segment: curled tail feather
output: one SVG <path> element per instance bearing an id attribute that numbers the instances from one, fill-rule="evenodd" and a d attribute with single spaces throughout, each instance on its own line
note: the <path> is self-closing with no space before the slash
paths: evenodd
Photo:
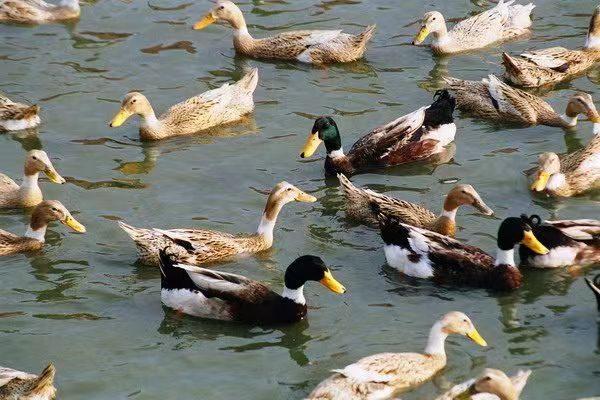
<path id="1" fill-rule="evenodd" d="M 362 46 L 365 46 L 372 38 L 376 29 L 376 25 L 369 25 L 364 31 L 357 35 L 356 34 L 356 39 L 358 43 Z"/>
<path id="2" fill-rule="evenodd" d="M 29 394 L 31 396 L 39 395 L 44 392 L 51 390 L 53 391 L 55 390 L 53 386 L 56 371 L 54 366 L 52 363 L 47 366 L 37 378 Z"/>
<path id="3" fill-rule="evenodd" d="M 37 116 L 41 108 L 37 105 L 32 105 L 20 111 L 18 115 L 17 115 L 15 119 L 28 119 Z"/>
<path id="4" fill-rule="evenodd" d="M 257 86 L 259 77 L 258 72 L 258 68 L 254 68 L 242 77 L 236 84 L 246 92 L 250 94 L 254 92 Z"/>

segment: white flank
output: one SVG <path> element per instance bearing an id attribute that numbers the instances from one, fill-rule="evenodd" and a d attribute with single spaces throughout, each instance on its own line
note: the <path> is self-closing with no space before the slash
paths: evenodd
<path id="1" fill-rule="evenodd" d="M 0 121 L 0 125 L 6 130 L 11 131 L 22 130 L 31 128 L 35 127 L 40 124 L 40 120 L 39 116 L 36 116 L 28 119 L 12 120 L 6 120 Z"/>
<path id="2" fill-rule="evenodd" d="M 439 152 L 445 146 L 449 144 L 454 141 L 457 129 L 454 123 L 444 124 L 433 130 L 430 130 L 427 134 L 423 136 L 423 140 L 428 139 L 439 140 Z"/>
<path id="3" fill-rule="evenodd" d="M 343 375 L 347 378 L 351 379 L 359 383 L 369 383 L 373 382 L 380 383 L 384 383 L 388 382 L 394 378 L 394 375 L 388 374 L 380 374 L 376 372 L 367 370 L 362 367 L 358 364 L 352 364 L 347 366 L 343 369 L 337 369 L 332 371 Z"/>
<path id="4" fill-rule="evenodd" d="M 408 256 L 412 253 L 411 252 L 396 245 L 384 245 L 384 252 L 388 265 L 409 276 L 420 278 L 429 278 L 433 277 L 433 270 L 431 263 L 426 254 L 421 255 L 419 262 L 415 263 L 409 260 Z"/>
<path id="5" fill-rule="evenodd" d="M 186 314 L 202 318 L 208 318 L 226 320 L 231 319 L 228 305 L 222 300 L 214 298 L 207 298 L 201 292 L 195 293 L 186 289 L 161 289 L 161 302 L 168 307 Z"/>
<path id="6" fill-rule="evenodd" d="M 554 268 L 575 265 L 575 260 L 580 249 L 564 246 L 560 246 L 551 249 L 549 253 L 545 255 L 535 255 L 534 257 L 530 257 L 529 261 L 532 266 L 539 268 Z"/>
<path id="7" fill-rule="evenodd" d="M 301 62 L 310 64 L 314 61 L 312 61 L 311 52 L 311 48 L 308 48 L 297 56 L 297 60 Z"/>

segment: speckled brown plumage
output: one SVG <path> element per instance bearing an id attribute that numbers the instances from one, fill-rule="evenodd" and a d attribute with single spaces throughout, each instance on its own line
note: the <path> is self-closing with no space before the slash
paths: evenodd
<path id="1" fill-rule="evenodd" d="M 68 5 L 56 5 L 48 3 L 42 0 L 5 0 L 0 3 L 0 21 L 28 24 L 43 23 L 67 20 L 71 19 L 78 18 L 80 14 L 80 9 L 78 0 L 71 0 Z"/>
<path id="2" fill-rule="evenodd" d="M 55 398 L 56 394 L 56 389 L 53 384 L 55 375 L 55 367 L 50 363 L 42 372 L 39 376 L 15 370 L 8 368 L 0 367 L 0 400 L 51 400 Z"/>

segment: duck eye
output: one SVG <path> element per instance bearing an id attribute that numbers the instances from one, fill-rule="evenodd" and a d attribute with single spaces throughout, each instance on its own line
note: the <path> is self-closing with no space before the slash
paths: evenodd
<path id="1" fill-rule="evenodd" d="M 133 98 L 132 103 L 135 103 L 137 100 L 138 99 L 134 99 Z"/>
<path id="2" fill-rule="evenodd" d="M 225 8 L 224 5 L 222 5 L 218 8 L 221 10 L 223 10 Z"/>
<path id="3" fill-rule="evenodd" d="M 58 212 L 58 209 L 56 208 L 52 208 L 52 211 Z"/>
<path id="4" fill-rule="evenodd" d="M 288 188 L 285 190 L 289 191 L 292 191 L 292 188 Z"/>
<path id="5" fill-rule="evenodd" d="M 31 157 L 34 159 L 32 160 L 37 160 L 37 157 L 35 156 Z"/>

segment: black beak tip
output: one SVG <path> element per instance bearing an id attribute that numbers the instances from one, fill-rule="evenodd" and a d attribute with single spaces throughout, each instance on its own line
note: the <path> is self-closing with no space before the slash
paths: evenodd
<path id="1" fill-rule="evenodd" d="M 108 124 L 110 128 L 111 127 L 112 129 L 113 125 L 112 122 Z"/>
<path id="2" fill-rule="evenodd" d="M 303 151 L 300 155 L 301 158 L 305 158 L 305 154 Z"/>

